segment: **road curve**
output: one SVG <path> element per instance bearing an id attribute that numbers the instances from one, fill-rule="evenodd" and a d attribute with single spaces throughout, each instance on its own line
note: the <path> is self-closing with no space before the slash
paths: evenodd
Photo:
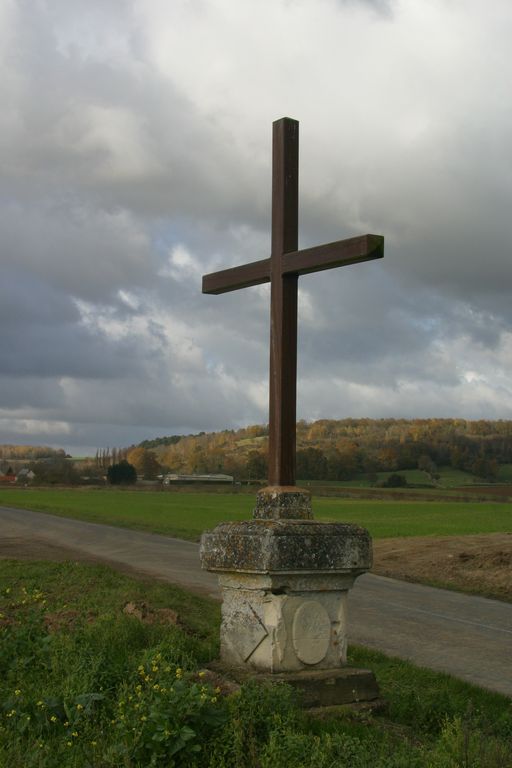
<path id="1" fill-rule="evenodd" d="M 367 574 L 358 579 L 350 595 L 350 612 L 349 635 L 351 642 L 367 646 L 411 661 L 418 665 L 449 673 L 467 681 L 512 697 L 512 604 Z M 164 536 L 70 519 L 32 511 L 0 507 L 0 530 L 3 541 L 12 540 L 14 553 L 16 541 L 44 542 L 69 551 L 70 559 L 87 558 L 106 562 L 116 567 L 126 568 L 219 597 L 216 577 L 200 569 L 197 544 Z"/>

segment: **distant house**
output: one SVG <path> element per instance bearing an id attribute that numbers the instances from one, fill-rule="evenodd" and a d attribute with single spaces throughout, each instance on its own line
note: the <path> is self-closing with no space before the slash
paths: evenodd
<path id="1" fill-rule="evenodd" d="M 16 481 L 26 483 L 32 481 L 36 476 L 34 472 L 30 469 L 22 468 L 18 473 L 16 477 Z"/>
<path id="2" fill-rule="evenodd" d="M 0 475 L 0 484 L 12 484 L 16 482 L 16 476 L 12 473 L 8 473 Z"/>
<path id="3" fill-rule="evenodd" d="M 233 476 L 231 476 L 224 474 L 171 474 L 163 475 L 162 481 L 164 485 L 196 483 L 213 483 L 232 484 L 234 480 Z"/>

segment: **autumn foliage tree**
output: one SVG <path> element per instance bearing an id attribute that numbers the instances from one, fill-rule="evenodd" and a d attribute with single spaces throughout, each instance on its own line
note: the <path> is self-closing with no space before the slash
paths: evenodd
<path id="1" fill-rule="evenodd" d="M 153 450 L 149 450 L 139 446 L 128 451 L 127 456 L 127 461 L 135 467 L 137 474 L 142 476 L 146 480 L 150 480 L 155 479 L 162 470 L 161 465 L 158 460 L 156 454 Z"/>
<path id="2" fill-rule="evenodd" d="M 495 480 L 500 464 L 512 463 L 512 421 L 470 421 L 462 419 L 323 419 L 312 423 L 302 420 L 297 423 L 297 480 L 347 480 L 370 476 L 376 480 L 376 473 L 393 473 L 420 468 L 435 482 L 438 472 L 436 468 L 449 466 L 469 472 L 486 481 Z M 158 462 L 168 471 L 187 474 L 224 473 L 240 479 L 265 479 L 268 444 L 268 430 L 266 426 L 257 425 L 241 429 L 191 435 L 162 437 L 129 449 L 129 459 L 136 467 L 139 474 L 149 478 L 158 472 L 154 460 L 144 452 L 153 452 Z M 112 453 L 105 458 L 112 464 Z"/>

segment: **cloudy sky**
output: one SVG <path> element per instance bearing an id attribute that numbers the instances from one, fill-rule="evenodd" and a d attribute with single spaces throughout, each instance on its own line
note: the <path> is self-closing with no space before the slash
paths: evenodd
<path id="1" fill-rule="evenodd" d="M 267 421 L 268 332 L 268 285 L 214 297 L 201 295 L 201 274 L 270 255 L 271 122 L 285 115 L 300 120 L 300 248 L 368 232 L 386 236 L 385 259 L 304 277 L 300 281 L 298 417 L 457 417 L 512 418 L 512 262 L 511 73 L 512 5 L 506 0 L 197 0 L 1 0 L 0 23 L 0 442 L 50 444 L 81 452 L 101 446 L 126 445 L 159 435 L 228 428 Z"/>

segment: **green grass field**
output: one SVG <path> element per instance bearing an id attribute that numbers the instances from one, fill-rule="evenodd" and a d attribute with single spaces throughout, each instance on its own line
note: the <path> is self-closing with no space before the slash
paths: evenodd
<path id="1" fill-rule="evenodd" d="M 148 531 L 194 540 L 198 539 L 203 530 L 211 528 L 222 521 L 247 519 L 251 517 L 254 497 L 244 494 L 157 492 L 143 492 L 113 489 L 106 490 L 0 489 L 0 505 L 26 508 L 96 522 Z M 313 503 L 315 518 L 322 520 L 358 523 L 367 528 L 375 538 L 428 535 L 458 535 L 512 531 L 512 504 L 485 502 L 395 501 L 351 500 L 331 498 L 316 498 Z"/>
<path id="2" fill-rule="evenodd" d="M 512 715 L 510 699 L 360 647 L 349 649 L 349 663 L 374 670 L 387 708 L 375 713 L 342 708 L 318 718 L 302 711 L 288 686 L 262 686 L 249 681 L 239 692 L 226 696 L 217 679 L 210 682 L 204 666 L 218 655 L 220 605 L 157 581 L 137 580 L 102 566 L 84 564 L 0 561 L 0 766 L 10 768 L 232 768 L 512 768 Z M 143 604 L 162 620 L 146 622 L 122 610 L 127 603 Z M 161 608 L 177 612 L 179 622 L 165 620 Z"/>
<path id="3" fill-rule="evenodd" d="M 432 490 L 448 490 L 481 483 L 481 479 L 470 473 L 450 467 L 440 467 L 438 470 L 439 478 L 435 486 L 433 485 L 427 473 L 417 469 L 399 470 L 395 473 L 404 477 L 409 485 L 431 486 Z M 299 484 L 315 486 L 331 486 L 351 488 L 368 488 L 375 487 L 374 483 L 370 482 L 367 475 L 362 474 L 354 480 L 340 481 L 305 481 Z M 512 482 L 512 465 L 501 465 L 498 480 L 502 482 Z M 392 472 L 377 472 L 377 484 L 385 482 Z M 395 492 L 402 489 L 391 489 Z"/>
<path id="4" fill-rule="evenodd" d="M 498 476 L 497 478 L 499 482 L 504 483 L 512 483 L 512 464 L 503 464 L 499 466 Z"/>

